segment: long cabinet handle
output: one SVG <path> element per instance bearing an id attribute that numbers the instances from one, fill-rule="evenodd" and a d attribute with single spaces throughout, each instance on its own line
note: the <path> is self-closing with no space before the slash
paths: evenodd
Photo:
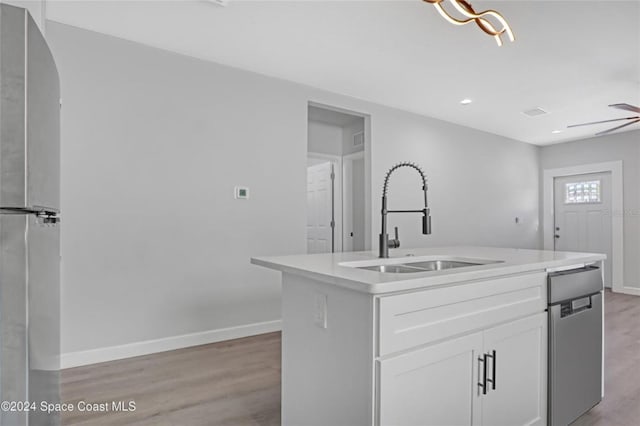
<path id="1" fill-rule="evenodd" d="M 478 386 L 482 389 L 482 394 L 485 395 L 487 394 L 487 360 L 488 354 L 483 354 L 483 357 L 478 357 L 479 367 L 481 362 L 482 364 L 482 372 L 483 370 L 482 378 L 482 382 L 478 382 Z"/>
<path id="2" fill-rule="evenodd" d="M 487 381 L 491 383 L 493 391 L 494 390 L 496 389 L 496 361 L 497 359 L 496 354 L 496 350 L 493 350 L 491 354 L 485 354 L 485 361 L 487 357 L 492 358 L 492 377 L 491 379 L 487 379 Z"/>

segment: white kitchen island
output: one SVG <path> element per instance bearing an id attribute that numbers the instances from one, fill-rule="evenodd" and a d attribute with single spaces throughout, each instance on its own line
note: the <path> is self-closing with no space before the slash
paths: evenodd
<path id="1" fill-rule="evenodd" d="M 605 256 L 596 254 L 474 247 L 392 250 L 391 259 L 378 259 L 374 252 L 366 252 L 253 258 L 252 263 L 282 272 L 282 425 L 435 425 L 485 425 L 489 426 L 545 425 L 547 412 L 547 271 L 601 263 Z M 391 266 L 440 259 L 482 264 L 437 271 L 390 273 L 361 269 L 382 264 Z"/>

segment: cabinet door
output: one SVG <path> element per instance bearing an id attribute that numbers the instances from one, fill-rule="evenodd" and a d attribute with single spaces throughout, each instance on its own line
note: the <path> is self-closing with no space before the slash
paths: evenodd
<path id="1" fill-rule="evenodd" d="M 488 393 L 482 397 L 482 425 L 491 426 L 546 425 L 547 397 L 547 313 L 542 313 L 484 331 L 484 345 L 485 353 L 492 355 L 495 350 L 495 361 L 491 358 L 487 358 L 488 372 L 488 380 L 495 379 L 495 383 L 488 383 Z"/>
<path id="2" fill-rule="evenodd" d="M 380 375 L 379 392 L 379 425 L 455 426 L 479 424 L 480 405 L 478 387 L 479 375 L 478 358 L 482 353 L 482 333 L 476 333 L 417 350 L 379 362 Z"/>

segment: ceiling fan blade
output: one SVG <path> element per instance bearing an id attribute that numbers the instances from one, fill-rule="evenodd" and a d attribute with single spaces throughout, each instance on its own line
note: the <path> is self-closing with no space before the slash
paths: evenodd
<path id="1" fill-rule="evenodd" d="M 605 123 L 618 121 L 627 120 L 634 120 L 640 118 L 640 117 L 634 116 L 636 117 L 630 117 L 615 119 L 606 120 L 593 122 L 578 124 L 570 125 L 566 127 L 568 128 L 583 126 L 596 124 Z"/>
<path id="2" fill-rule="evenodd" d="M 611 107 L 624 110 L 625 110 L 633 112 L 640 113 L 640 108 L 629 104 L 624 103 L 621 103 L 617 104 L 613 104 L 608 106 Z"/>
<path id="3" fill-rule="evenodd" d="M 607 130 L 600 132 L 596 133 L 595 135 L 597 136 L 604 135 L 630 125 L 640 122 L 640 118 L 637 119 L 637 120 L 630 122 L 624 124 Z"/>

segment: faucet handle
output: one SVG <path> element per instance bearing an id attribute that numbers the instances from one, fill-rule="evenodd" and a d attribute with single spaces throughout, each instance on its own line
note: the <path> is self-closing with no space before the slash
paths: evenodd
<path id="1" fill-rule="evenodd" d="M 390 239 L 388 242 L 388 247 L 391 248 L 398 248 L 400 247 L 400 243 L 399 236 L 398 227 L 395 227 L 394 231 L 395 237 L 394 239 Z"/>

